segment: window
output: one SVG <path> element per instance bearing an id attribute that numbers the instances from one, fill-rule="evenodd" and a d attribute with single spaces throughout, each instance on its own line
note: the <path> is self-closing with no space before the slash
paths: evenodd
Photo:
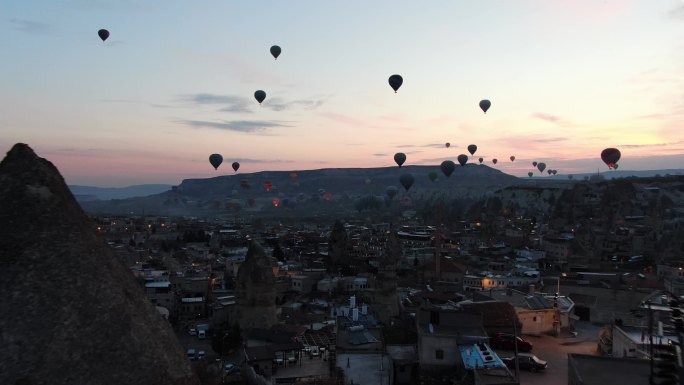
<path id="1" fill-rule="evenodd" d="M 441 360 L 445 359 L 444 358 L 444 351 L 442 349 L 438 349 L 435 351 L 435 355 L 436 359 Z"/>

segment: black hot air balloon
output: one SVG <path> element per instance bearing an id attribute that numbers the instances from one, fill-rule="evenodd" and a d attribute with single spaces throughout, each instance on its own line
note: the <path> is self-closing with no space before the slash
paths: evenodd
<path id="1" fill-rule="evenodd" d="M 457 158 L 457 160 L 461 166 L 465 166 L 468 160 L 468 156 L 464 154 L 460 154 Z"/>
<path id="2" fill-rule="evenodd" d="M 400 176 L 400 182 L 405 189 L 407 192 L 413 184 L 414 182 L 414 177 L 410 174 L 404 174 Z"/>
<path id="3" fill-rule="evenodd" d="M 438 174 L 435 172 L 430 172 L 428 175 L 429 179 L 433 182 L 438 178 Z"/>
<path id="4" fill-rule="evenodd" d="M 616 164 L 619 160 L 621 156 L 621 154 L 619 150 L 615 148 L 605 148 L 601 153 L 601 158 L 606 164 L 609 168 L 609 169 L 613 169 Z"/>
<path id="5" fill-rule="evenodd" d="M 394 160 L 400 168 L 403 165 L 406 160 L 406 156 L 405 154 L 400 152 L 401 153 L 396 153 L 394 156 Z"/>
<path id="6" fill-rule="evenodd" d="M 546 167 L 546 164 L 542 162 L 537 164 L 537 168 L 540 172 L 540 173 L 544 171 Z"/>
<path id="7" fill-rule="evenodd" d="M 402 76 L 396 74 L 391 76 L 390 76 L 388 81 L 390 85 L 395 92 L 396 93 L 403 83 L 403 79 Z"/>
<path id="8" fill-rule="evenodd" d="M 512 163 L 515 159 L 515 156 L 510 156 L 510 158 L 509 158 L 511 161 Z"/>
<path id="9" fill-rule="evenodd" d="M 479 106 L 483 111 L 486 115 L 487 110 L 491 107 L 491 102 L 488 100 L 482 100 L 479 102 Z"/>
<path id="10" fill-rule="evenodd" d="M 552 174 L 553 170 L 549 169 L 548 171 L 547 169 L 547 174 L 550 175 Z"/>
<path id="11" fill-rule="evenodd" d="M 477 145 L 473 144 L 469 144 L 467 148 L 468 152 L 472 155 L 477 151 Z"/>
<path id="12" fill-rule="evenodd" d="M 532 178 L 531 177 L 533 176 L 533 172 L 528 172 L 528 177 Z"/>
<path id="13" fill-rule="evenodd" d="M 266 93 L 262 90 L 257 90 L 254 94 L 255 99 L 261 104 L 265 99 L 266 97 Z"/>
<path id="14" fill-rule="evenodd" d="M 281 48 L 277 45 L 274 45 L 270 47 L 270 52 L 275 59 L 277 59 L 281 52 Z"/>
<path id="15" fill-rule="evenodd" d="M 532 162 L 533 167 L 536 167 L 537 166 L 537 162 L 535 161 Z"/>
<path id="16" fill-rule="evenodd" d="M 106 41 L 110 34 L 108 30 L 104 29 L 100 29 L 98 32 L 98 36 L 100 37 L 103 42 Z"/>
<path id="17" fill-rule="evenodd" d="M 492 160 L 493 164 L 497 164 L 498 160 L 495 158 L 493 159 Z"/>
<path id="18" fill-rule="evenodd" d="M 446 148 L 449 148 L 451 144 L 448 142 L 446 143 L 445 144 Z"/>
<path id="19" fill-rule="evenodd" d="M 239 162 L 233 162 L 232 165 L 233 170 L 236 172 L 237 172 L 240 166 Z"/>
<path id="20" fill-rule="evenodd" d="M 215 168 L 216 171 L 223 161 L 223 159 L 222 155 L 218 154 L 211 154 L 209 157 L 209 161 L 211 165 Z"/>
<path id="21" fill-rule="evenodd" d="M 452 174 L 455 169 L 455 164 L 452 160 L 447 160 L 442 162 L 440 167 L 443 173 L 448 177 Z"/>
<path id="22" fill-rule="evenodd" d="M 480 164 L 482 164 L 484 160 L 481 156 L 478 160 Z"/>

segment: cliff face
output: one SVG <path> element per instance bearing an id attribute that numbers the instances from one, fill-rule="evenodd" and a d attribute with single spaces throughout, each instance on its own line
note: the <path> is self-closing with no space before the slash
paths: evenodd
<path id="1" fill-rule="evenodd" d="M 199 384 L 171 328 L 144 296 L 129 270 L 119 262 L 110 250 L 95 234 L 95 227 L 79 207 L 60 174 L 52 163 L 39 157 L 26 144 L 16 144 L 0 164 L 0 302 L 0 384 Z"/>

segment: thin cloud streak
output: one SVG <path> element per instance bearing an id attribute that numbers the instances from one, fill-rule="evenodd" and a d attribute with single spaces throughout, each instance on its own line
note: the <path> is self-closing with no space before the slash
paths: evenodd
<path id="1" fill-rule="evenodd" d="M 564 119 L 562 117 L 546 113 L 539 112 L 533 114 L 532 117 L 541 120 L 546 121 L 553 124 L 564 127 L 571 126 L 572 124 Z"/>
<path id="2" fill-rule="evenodd" d="M 218 121 L 220 122 L 212 121 L 190 120 L 181 120 L 180 123 L 194 128 L 209 128 L 232 131 L 246 133 L 261 133 L 271 128 L 286 127 L 290 127 L 289 125 L 272 121 L 247 121 L 243 120 L 233 121 Z"/>
<path id="3" fill-rule="evenodd" d="M 325 100 L 323 99 L 311 99 L 313 100 L 303 99 L 291 101 L 286 101 L 280 98 L 273 98 L 269 100 L 267 99 L 262 105 L 263 107 L 275 111 L 281 111 L 299 106 L 307 110 L 311 110 L 316 109 L 320 107 L 324 104 Z"/>
<path id="4" fill-rule="evenodd" d="M 244 97 L 229 95 L 219 95 L 207 93 L 199 93 L 197 94 L 181 95 L 180 98 L 183 102 L 198 105 L 226 105 L 219 111 L 228 112 L 252 113 L 251 108 L 253 104 L 248 98 Z"/>
<path id="5" fill-rule="evenodd" d="M 680 141 L 665 143 L 643 144 L 625 144 L 619 145 L 616 147 L 621 148 L 640 148 L 657 147 L 674 146 L 684 144 L 684 140 L 680 140 Z"/>
<path id="6" fill-rule="evenodd" d="M 45 23 L 29 20 L 13 18 L 8 20 L 14 30 L 32 34 L 46 34 L 50 33 L 54 28 L 50 25 Z"/>

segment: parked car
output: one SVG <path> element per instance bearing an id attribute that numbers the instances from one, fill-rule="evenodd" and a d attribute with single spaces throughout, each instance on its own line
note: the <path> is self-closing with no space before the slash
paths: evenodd
<path id="1" fill-rule="evenodd" d="M 224 366 L 224 370 L 225 374 L 239 373 L 240 372 L 240 368 L 236 365 L 232 363 L 226 363 Z"/>
<path id="2" fill-rule="evenodd" d="M 517 342 L 517 347 L 519 352 L 530 352 L 533 347 L 532 343 L 520 337 L 517 337 L 511 334 L 501 333 L 497 333 L 491 337 L 491 341 L 490 343 L 491 347 L 495 349 L 510 350 L 515 350 L 516 340 Z"/>
<path id="3" fill-rule="evenodd" d="M 194 360 L 197 358 L 196 355 L 196 350 L 192 348 L 189 348 L 187 351 L 187 356 L 189 360 Z"/>
<path id="4" fill-rule="evenodd" d="M 518 353 L 519 365 L 519 370 L 528 370 L 532 372 L 544 370 L 547 368 L 547 362 L 538 358 L 534 355 L 529 353 Z M 515 369 L 515 356 L 511 357 L 501 358 L 508 368 Z"/>
<path id="5" fill-rule="evenodd" d="M 189 335 L 193 336 L 197 335 L 197 330 L 194 328 L 190 328 L 188 334 L 189 332 Z"/>
<path id="6" fill-rule="evenodd" d="M 197 334 L 198 338 L 201 339 L 205 339 L 206 337 L 206 331 L 204 330 L 199 330 Z"/>
<path id="7" fill-rule="evenodd" d="M 205 352 L 204 350 L 200 350 L 198 353 L 198 359 L 203 359 L 205 356 Z"/>

